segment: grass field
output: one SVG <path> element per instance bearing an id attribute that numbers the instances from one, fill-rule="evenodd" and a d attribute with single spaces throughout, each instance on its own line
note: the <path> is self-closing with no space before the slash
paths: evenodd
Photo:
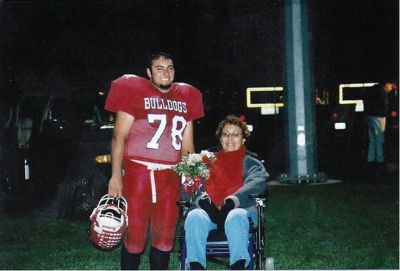
<path id="1" fill-rule="evenodd" d="M 315 185 L 271 186 L 267 209 L 266 238 L 265 256 L 275 258 L 275 269 L 399 269 L 399 198 L 398 175 L 391 180 L 383 182 L 379 180 L 365 182 L 343 183 L 328 185 Z M 0 269 L 119 269 L 119 250 L 104 252 L 95 249 L 90 243 L 87 232 L 88 221 L 75 221 L 40 219 L 26 214 L 19 218 L 20 214 L 4 215 L 0 215 Z M 171 257 L 170 269 L 179 269 L 179 262 L 176 249 Z M 148 269 L 147 252 L 143 257 L 141 269 Z M 224 269 L 221 265 L 209 264 L 207 269 Z"/>

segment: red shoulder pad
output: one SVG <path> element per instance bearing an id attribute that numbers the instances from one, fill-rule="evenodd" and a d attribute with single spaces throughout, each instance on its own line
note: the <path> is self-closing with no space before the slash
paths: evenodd
<path id="1" fill-rule="evenodd" d="M 139 106 L 140 96 L 150 87 L 150 83 L 145 78 L 130 74 L 126 74 L 117 79 L 112 81 L 109 93 L 105 105 L 105 109 L 112 112 L 123 111 L 134 116 L 135 116 L 135 111 Z"/>

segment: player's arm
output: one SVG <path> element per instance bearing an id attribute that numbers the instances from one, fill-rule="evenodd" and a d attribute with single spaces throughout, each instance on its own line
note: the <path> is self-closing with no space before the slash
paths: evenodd
<path id="1" fill-rule="evenodd" d="M 193 125 L 192 121 L 190 121 L 188 122 L 183 134 L 182 145 L 182 150 L 181 148 L 182 155 L 185 155 L 189 153 L 194 153 L 195 151 L 193 139 Z"/>
<path id="2" fill-rule="evenodd" d="M 134 117 L 126 112 L 118 111 L 116 115 L 116 120 L 113 132 L 111 156 L 112 160 L 112 175 L 109 182 L 108 191 L 108 195 L 118 198 L 122 196 L 122 190 L 123 186 L 122 179 L 122 164 L 124 153 L 125 141 L 129 133 L 131 127 L 134 121 Z"/>

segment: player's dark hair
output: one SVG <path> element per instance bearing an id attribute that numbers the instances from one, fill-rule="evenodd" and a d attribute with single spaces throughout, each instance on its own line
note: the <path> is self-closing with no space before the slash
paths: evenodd
<path id="1" fill-rule="evenodd" d="M 147 60 L 147 69 L 148 67 L 151 71 L 151 68 L 153 61 L 163 58 L 161 59 L 168 59 L 173 61 L 173 58 L 171 54 L 163 52 L 159 51 L 161 52 L 152 53 L 151 56 L 150 54 Z"/>

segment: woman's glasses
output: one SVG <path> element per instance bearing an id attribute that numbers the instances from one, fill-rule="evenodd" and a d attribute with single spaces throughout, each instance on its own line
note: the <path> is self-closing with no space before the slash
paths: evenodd
<path id="1" fill-rule="evenodd" d="M 225 132 L 220 135 L 224 138 L 227 138 L 232 137 L 233 139 L 237 139 L 243 134 L 239 133 L 229 133 Z"/>

